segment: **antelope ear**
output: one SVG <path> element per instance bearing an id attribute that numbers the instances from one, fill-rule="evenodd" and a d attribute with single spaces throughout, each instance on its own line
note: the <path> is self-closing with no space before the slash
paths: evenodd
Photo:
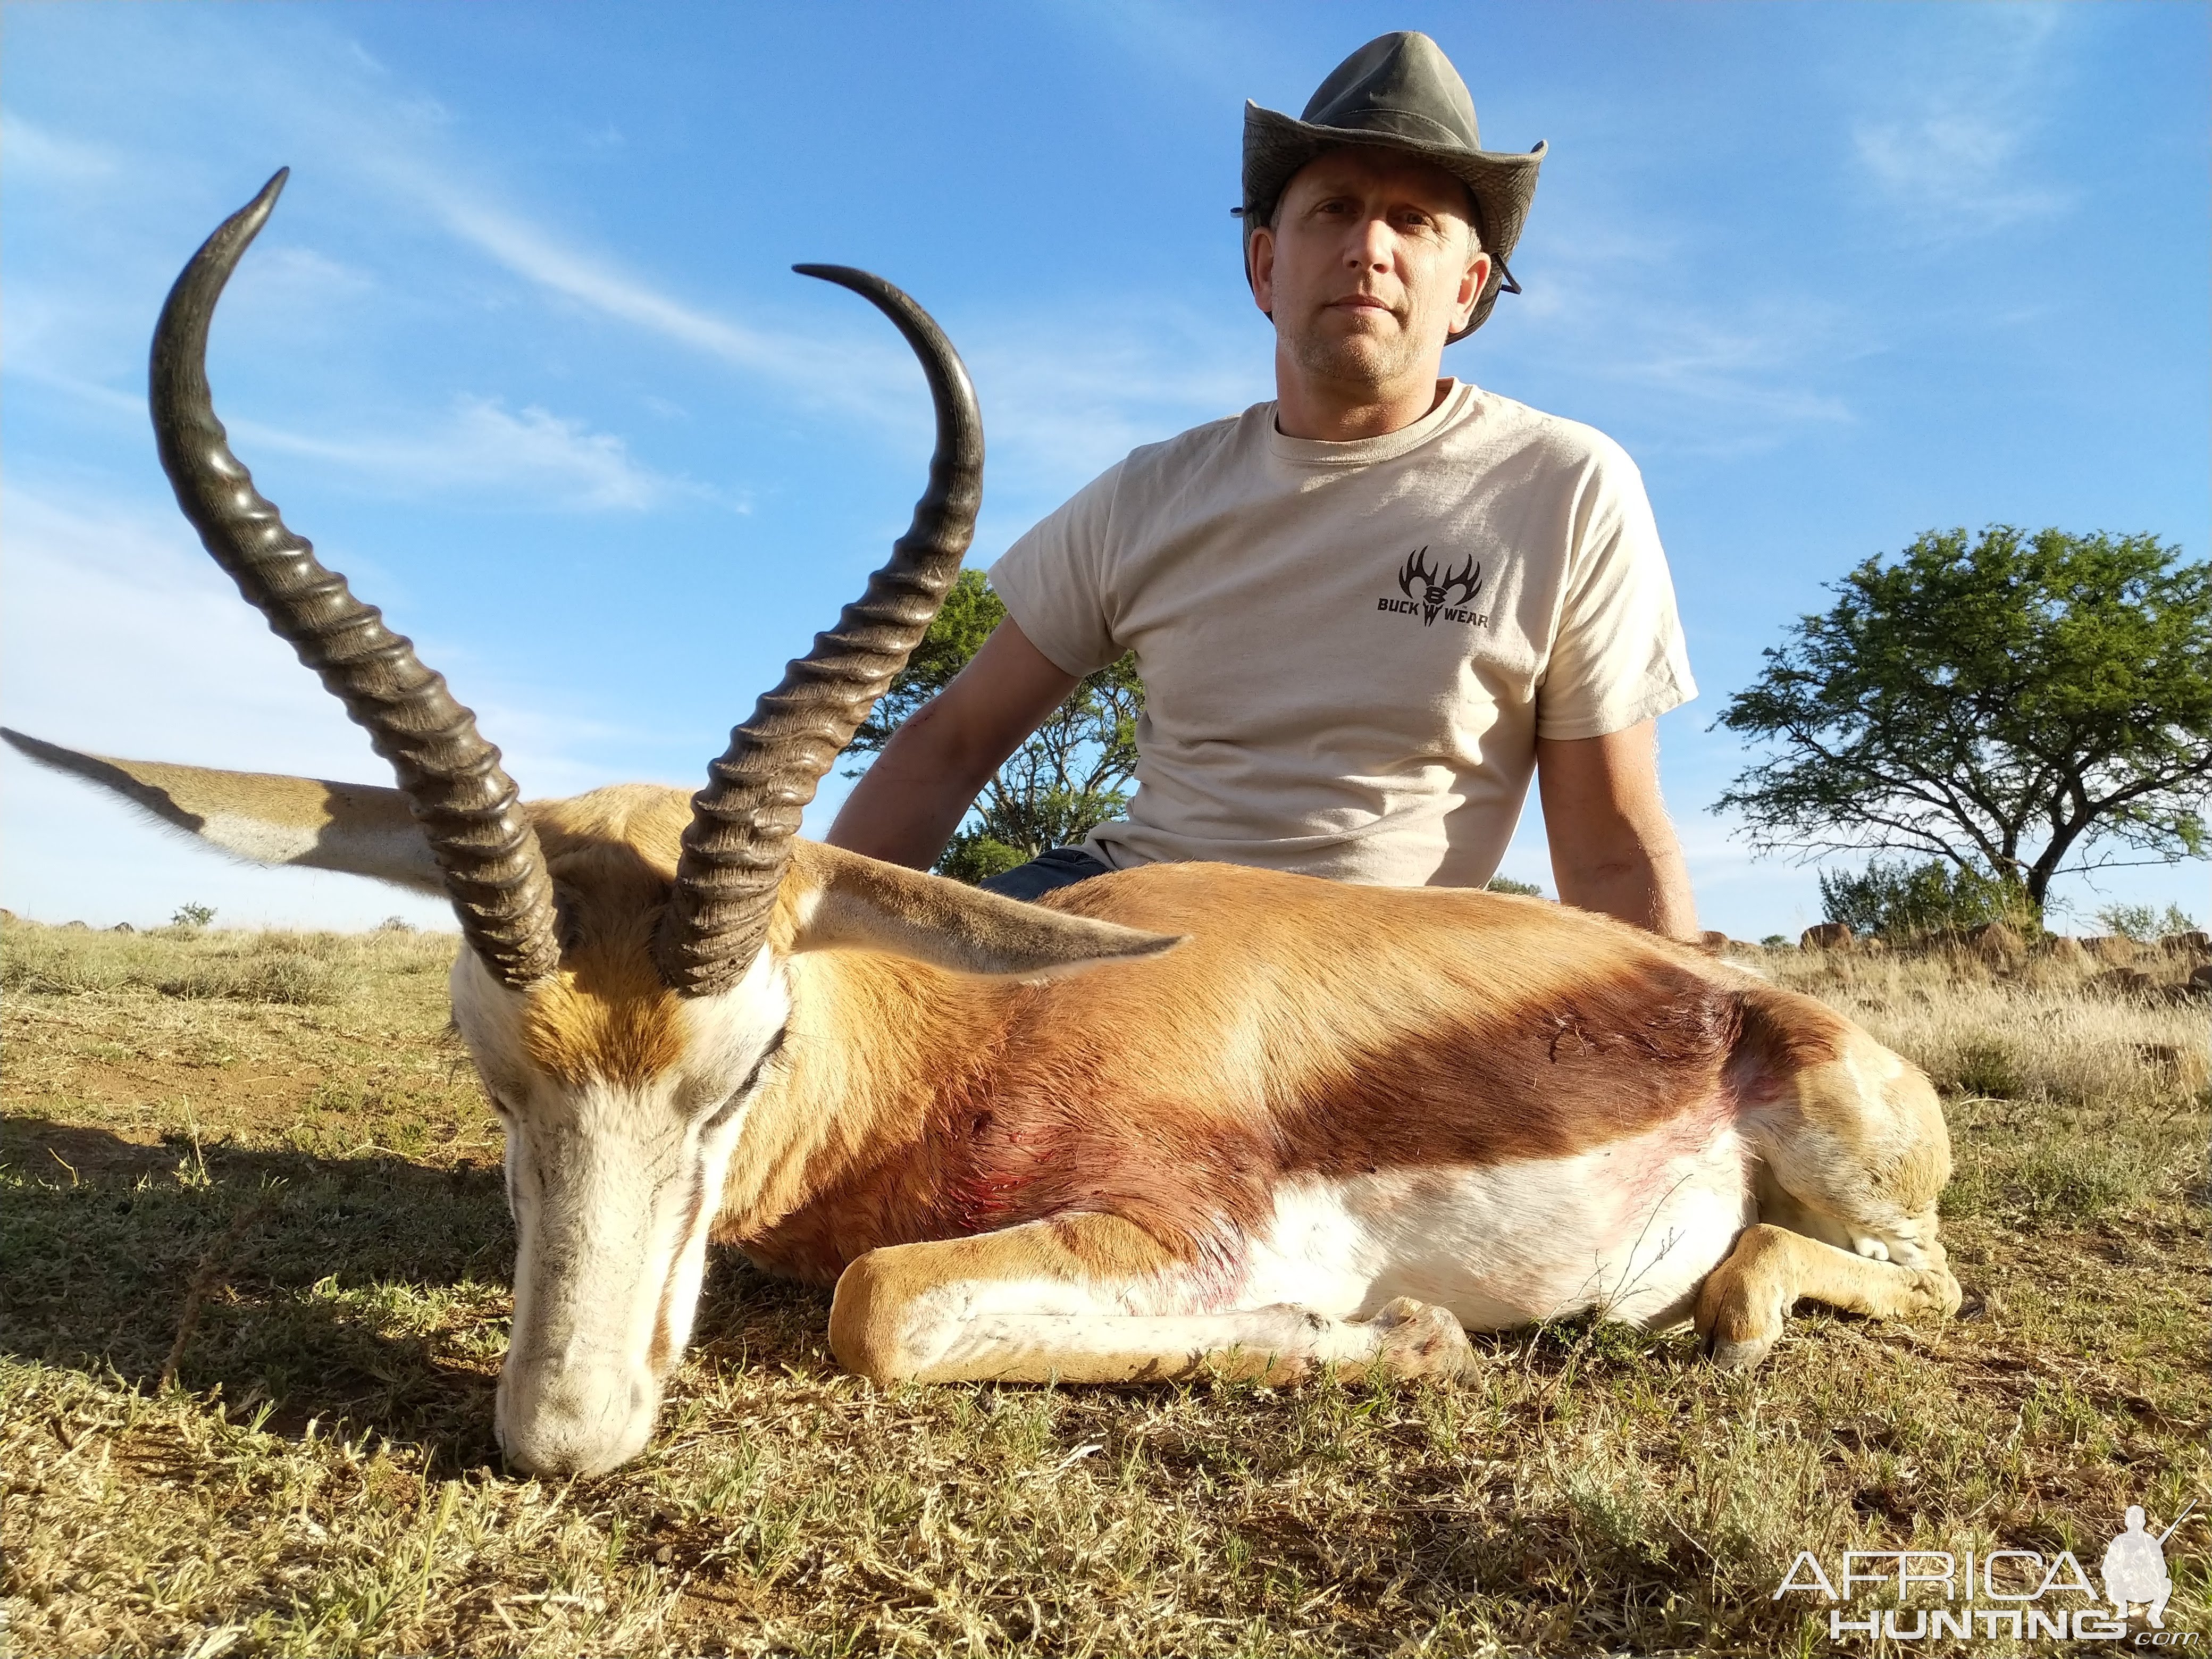
<path id="1" fill-rule="evenodd" d="M 400 791 L 392 788 L 112 758 L 76 751 L 1 727 L 0 737 L 34 762 L 108 789 L 164 823 L 235 856 L 259 864 L 295 866 L 362 875 L 442 897 L 447 890 L 429 846 Z"/>
<path id="2" fill-rule="evenodd" d="M 1107 963 L 1131 961 L 1159 954 L 1183 942 L 1182 937 L 1156 934 L 1025 903 L 818 843 L 796 841 L 783 894 L 793 927 L 787 949 L 794 952 L 843 948 L 883 951 L 957 972 L 1040 980 Z"/>

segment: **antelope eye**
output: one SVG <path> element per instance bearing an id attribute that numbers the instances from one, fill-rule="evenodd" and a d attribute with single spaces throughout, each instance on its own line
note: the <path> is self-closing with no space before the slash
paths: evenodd
<path id="1" fill-rule="evenodd" d="M 724 1125 L 734 1112 L 748 1101 L 759 1085 L 766 1067 L 781 1049 L 785 1035 L 780 1032 L 760 1056 L 743 1081 L 712 1112 L 701 1125 L 700 1133 L 710 1133 Z"/>
<path id="2" fill-rule="evenodd" d="M 750 1091 L 750 1079 L 747 1085 L 740 1087 L 712 1112 L 701 1126 L 702 1134 L 710 1134 L 722 1127 L 748 1097 Z"/>

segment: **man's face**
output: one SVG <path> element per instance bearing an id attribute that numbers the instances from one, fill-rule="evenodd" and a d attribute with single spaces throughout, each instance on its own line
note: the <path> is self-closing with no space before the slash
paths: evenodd
<path id="1" fill-rule="evenodd" d="M 1273 318 L 1281 345 L 1301 370 L 1318 379 L 1353 386 L 1381 387 L 1431 369 L 1449 335 L 1465 324 L 1487 278 L 1492 261 L 1475 245 L 1466 187 L 1442 168 L 1386 148 L 1349 147 L 1327 152 L 1298 171 L 1284 191 L 1273 224 L 1253 233 L 1252 252 L 1255 298 Z"/>

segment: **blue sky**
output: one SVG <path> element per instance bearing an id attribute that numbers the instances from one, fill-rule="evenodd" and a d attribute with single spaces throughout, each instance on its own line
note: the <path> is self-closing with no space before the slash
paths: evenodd
<path id="1" fill-rule="evenodd" d="M 850 596 L 905 522 L 928 448 L 926 393 L 895 334 L 854 297 L 789 274 L 798 259 L 860 264 L 906 286 L 945 324 L 977 376 L 991 452 L 978 563 L 1127 449 L 1270 396 L 1271 337 L 1242 283 L 1234 220 L 1243 100 L 1294 111 L 1346 52 L 1392 27 L 1432 33 L 1468 79 L 1491 148 L 1552 147 L 1508 298 L 1447 370 L 1613 434 L 1641 464 L 1670 554 L 1702 696 L 1662 723 L 1664 778 L 1708 924 L 1754 937 L 1818 919 L 1813 872 L 1749 856 L 1709 806 L 1743 760 L 1714 716 L 1827 580 L 1929 528 L 1996 521 L 2151 533 L 2206 555 L 2212 10 L 2203 5 L 1036 4 L 1032 6 L 182 3 L 0 9 L 1 704 L 9 724 L 105 752 L 384 781 L 365 739 L 240 603 L 175 513 L 144 422 L 143 352 L 162 295 L 191 249 L 281 164 L 294 179 L 218 317 L 210 368 L 236 447 L 292 522 L 445 672 L 533 795 L 641 777 L 694 786 L 732 724 Z M 445 921 L 441 908 L 345 878 L 230 866 L 9 756 L 0 766 L 0 903 L 49 920 L 157 921 L 193 900 L 234 922 Z M 2203 864 L 2061 884 L 2077 912 L 2119 896 L 2209 908 Z M 1505 868 L 1551 885 L 1533 809 Z M 846 786 L 833 775 L 809 823 L 818 833 Z"/>

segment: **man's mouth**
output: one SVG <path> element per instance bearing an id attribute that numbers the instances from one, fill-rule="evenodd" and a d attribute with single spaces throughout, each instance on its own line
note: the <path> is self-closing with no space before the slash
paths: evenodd
<path id="1" fill-rule="evenodd" d="M 1395 316 L 1394 308 L 1376 296 L 1357 294 L 1339 298 L 1329 302 L 1327 307 L 1360 316 Z"/>

